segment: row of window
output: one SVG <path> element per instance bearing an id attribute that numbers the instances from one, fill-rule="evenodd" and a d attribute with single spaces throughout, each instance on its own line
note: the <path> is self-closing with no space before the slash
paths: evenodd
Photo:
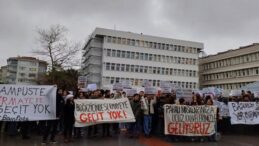
<path id="1" fill-rule="evenodd" d="M 249 54 L 236 57 L 234 57 L 218 61 L 210 63 L 204 64 L 203 67 L 204 70 L 217 68 L 229 66 L 240 64 L 252 62 L 257 61 L 259 60 L 259 52 L 255 53 L 253 53 Z"/>
<path id="2" fill-rule="evenodd" d="M 127 45 L 139 47 L 143 47 L 155 49 L 167 50 L 171 51 L 175 51 L 189 53 L 197 54 L 200 49 L 200 48 L 191 47 L 187 46 L 176 45 L 170 44 L 161 43 L 145 41 L 143 40 L 139 40 L 124 38 L 117 37 L 107 36 L 105 40 L 107 41 L 105 42 L 119 44 L 123 45 Z"/>
<path id="3" fill-rule="evenodd" d="M 232 71 L 219 73 L 207 75 L 204 75 L 203 78 L 204 81 L 207 81 L 219 79 L 226 79 L 240 77 L 244 77 L 248 76 L 259 75 L 259 68 L 251 68 L 247 69 L 237 70 Z"/>
<path id="4" fill-rule="evenodd" d="M 112 77 L 103 77 L 103 84 L 112 84 L 121 82 L 127 80 L 131 81 L 133 87 L 134 86 L 142 86 L 145 80 L 147 80 L 147 79 L 128 78 Z M 174 81 L 170 81 L 170 83 L 172 83 L 182 88 L 192 89 L 196 89 L 197 87 L 197 83 L 195 82 L 188 82 Z M 150 84 L 153 85 L 155 87 L 160 87 L 160 82 L 162 81 L 158 80 L 148 80 Z"/>
<path id="5" fill-rule="evenodd" d="M 147 66 L 137 65 L 123 64 L 111 63 L 107 62 L 106 64 L 105 62 L 105 70 L 118 71 L 130 72 L 141 73 L 157 74 L 166 75 L 183 76 L 192 77 L 196 77 L 197 75 L 197 71 L 191 70 L 177 69 L 169 68 L 159 67 Z"/>
<path id="6" fill-rule="evenodd" d="M 163 62 L 170 63 L 181 64 L 196 65 L 197 62 L 196 59 L 188 58 L 178 57 L 162 55 L 153 54 L 143 53 L 137 52 L 125 51 L 110 49 L 104 49 L 106 56 L 113 57 L 126 58 L 130 59 L 143 60 L 150 61 Z"/>
<path id="7" fill-rule="evenodd" d="M 29 77 L 34 77 L 35 79 L 36 75 L 37 74 L 32 73 L 29 73 L 28 76 Z M 20 73 L 18 74 L 22 77 L 25 77 L 27 75 L 24 73 Z"/>
<path id="8" fill-rule="evenodd" d="M 207 87 L 214 87 L 221 88 L 226 90 L 230 90 L 239 89 L 244 86 L 247 86 L 245 85 L 252 83 L 250 82 L 243 82 L 241 83 L 237 83 L 225 84 L 221 84 L 209 86 L 204 86 Z"/>

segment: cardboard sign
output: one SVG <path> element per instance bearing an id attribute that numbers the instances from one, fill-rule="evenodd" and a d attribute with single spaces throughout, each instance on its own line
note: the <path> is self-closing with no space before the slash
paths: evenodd
<path id="1" fill-rule="evenodd" d="M 122 83 L 115 83 L 113 86 L 113 90 L 123 90 L 123 88 Z"/>
<path id="2" fill-rule="evenodd" d="M 131 81 L 127 80 L 124 80 L 120 83 L 122 84 L 122 88 L 125 89 L 131 89 L 132 88 L 131 85 Z"/>
<path id="3" fill-rule="evenodd" d="M 93 91 L 97 90 L 97 85 L 95 84 L 88 84 L 87 87 L 88 92 L 89 91 Z"/>
<path id="4" fill-rule="evenodd" d="M 165 134 L 168 135 L 172 135 L 193 136 L 209 136 L 214 134 L 216 130 L 215 131 L 216 118 L 217 108 L 214 106 L 195 106 L 177 105 L 167 104 L 165 105 L 164 106 Z"/>
<path id="5" fill-rule="evenodd" d="M 229 102 L 228 104 L 230 116 L 231 118 L 231 124 L 243 124 L 250 125 L 259 124 L 259 105 L 255 102 Z"/>
<path id="6" fill-rule="evenodd" d="M 112 99 L 78 99 L 74 100 L 75 102 L 75 119 L 76 119 L 75 123 L 75 127 L 83 127 L 96 124 L 107 123 L 120 123 L 131 122 L 135 122 L 135 118 L 131 108 L 130 102 L 129 102 L 128 98 L 121 98 L 116 100 Z"/>
<path id="7" fill-rule="evenodd" d="M 156 94 L 157 93 L 157 89 L 154 87 L 146 87 L 144 93 L 147 94 Z"/>
<path id="8" fill-rule="evenodd" d="M 126 92 L 126 96 L 130 96 L 130 97 L 137 93 L 137 90 L 135 89 L 126 89 L 128 90 L 123 90 Z"/>
<path id="9" fill-rule="evenodd" d="M 22 85 L 0 84 L 0 121 L 30 121 L 49 120 L 56 119 L 56 97 L 57 87 L 55 86 L 49 86 L 41 85 L 43 86 L 29 85 Z"/>
<path id="10" fill-rule="evenodd" d="M 231 90 L 230 94 L 228 95 L 231 96 L 241 96 L 241 90 Z"/>

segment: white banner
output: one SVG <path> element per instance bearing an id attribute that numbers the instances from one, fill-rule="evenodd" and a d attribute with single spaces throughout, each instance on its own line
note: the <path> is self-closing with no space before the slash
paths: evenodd
<path id="1" fill-rule="evenodd" d="M 130 102 L 129 102 L 128 98 L 123 98 L 119 99 L 76 99 L 75 102 L 75 117 L 76 121 L 75 123 L 75 127 L 83 127 L 96 124 L 105 123 L 118 123 L 131 122 L 135 122 L 135 118 L 131 108 Z"/>
<path id="2" fill-rule="evenodd" d="M 57 90 L 56 86 L 47 86 L 41 85 L 43 86 L 29 85 L 18 85 L 4 84 L 0 84 L 0 121 L 30 121 L 47 120 L 56 119 L 56 90 Z"/>
<path id="3" fill-rule="evenodd" d="M 230 102 L 228 103 L 229 109 L 229 111 L 231 119 L 231 124 L 243 124 L 250 125 L 259 124 L 259 105 L 255 102 Z"/>
<path id="4" fill-rule="evenodd" d="M 215 133 L 216 115 L 217 110 L 216 106 L 193 106 L 179 105 L 165 104 L 164 107 L 165 134 L 168 135 L 172 135 L 193 136 L 207 136 L 211 135 Z"/>

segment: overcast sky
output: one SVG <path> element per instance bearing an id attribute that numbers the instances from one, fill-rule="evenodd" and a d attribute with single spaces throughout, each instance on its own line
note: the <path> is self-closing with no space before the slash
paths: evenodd
<path id="1" fill-rule="evenodd" d="M 259 34 L 259 0 L 0 0 L 0 66 L 6 64 L 6 59 L 9 57 L 26 55 L 30 56 L 33 49 L 38 48 L 36 28 L 47 28 L 51 25 L 56 24 L 60 24 L 66 26 L 69 31 L 68 35 L 72 40 L 84 42 L 88 35 L 97 27 L 101 27 L 113 29 L 116 24 L 116 30 L 122 30 L 151 35 L 194 41 L 203 42 L 205 47 L 206 54 L 214 54 L 218 52 L 236 48 L 258 42 Z"/>

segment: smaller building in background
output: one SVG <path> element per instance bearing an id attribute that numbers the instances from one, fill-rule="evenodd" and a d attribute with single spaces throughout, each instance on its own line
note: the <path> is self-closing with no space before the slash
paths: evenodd
<path id="1" fill-rule="evenodd" d="M 206 57 L 200 58 L 199 62 L 200 88 L 207 87 L 212 87 L 210 86 L 218 87 L 223 89 L 228 90 L 238 89 L 248 84 L 259 80 L 259 44 L 256 43 L 251 45 L 245 46 L 238 49 L 225 51 L 214 55 L 210 55 Z"/>
<path id="2" fill-rule="evenodd" d="M 7 72 L 7 66 L 2 66 L 0 69 L 0 84 L 8 83 L 7 82 L 7 78 L 6 80 Z"/>
<path id="3" fill-rule="evenodd" d="M 7 60 L 7 83 L 12 84 L 33 84 L 31 85 L 37 84 L 38 78 L 42 75 L 46 73 L 47 67 L 47 62 L 37 59 L 33 57 L 12 57 Z"/>

